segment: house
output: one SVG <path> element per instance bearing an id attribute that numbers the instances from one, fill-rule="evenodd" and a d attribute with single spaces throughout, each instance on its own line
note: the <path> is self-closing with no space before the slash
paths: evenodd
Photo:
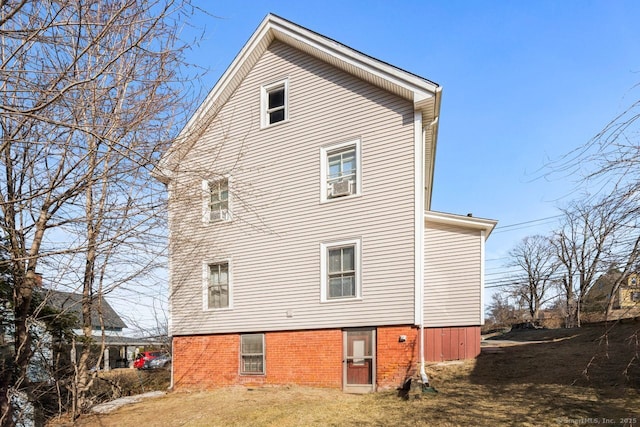
<path id="1" fill-rule="evenodd" d="M 638 273 L 632 273 L 625 276 L 618 270 L 612 267 L 611 269 L 599 277 L 592 288 L 588 292 L 585 298 L 585 305 L 594 311 L 605 311 L 611 296 L 613 300 L 612 308 L 616 310 L 621 310 L 640 309 L 640 279 Z M 618 288 L 613 292 L 614 285 L 619 282 Z"/>
<path id="2" fill-rule="evenodd" d="M 141 340 L 123 336 L 123 329 L 127 327 L 119 315 L 111 306 L 105 298 L 94 297 L 93 308 L 91 314 L 91 324 L 95 345 L 100 346 L 104 338 L 101 368 L 105 370 L 120 367 L 127 367 L 133 358 L 132 353 L 136 347 L 142 345 Z M 53 317 L 62 314 L 71 318 L 72 322 L 71 327 L 75 336 L 82 336 L 83 332 L 81 327 L 82 311 L 82 294 L 46 289 L 42 289 L 41 295 L 46 305 L 53 309 Z M 65 343 L 65 352 L 70 352 L 69 343 Z M 47 320 L 46 316 L 43 320 Z"/>
<path id="3" fill-rule="evenodd" d="M 32 331 L 37 335 L 36 342 L 40 343 L 34 350 L 32 372 L 41 372 L 40 377 L 46 377 L 51 369 L 54 360 L 64 364 L 69 363 L 73 356 L 72 343 L 68 335 L 63 336 L 62 328 L 68 328 L 72 336 L 79 337 L 84 335 L 81 325 L 82 313 L 82 294 L 55 290 L 42 287 L 42 282 L 40 277 L 40 287 L 36 293 L 36 302 L 40 305 L 38 317 L 41 326 Z M 104 297 L 100 299 L 95 295 L 91 315 L 91 321 L 93 344 L 95 348 L 92 352 L 96 362 L 100 353 L 102 357 L 99 369 L 107 370 L 128 367 L 132 364 L 137 350 L 146 346 L 158 348 L 163 344 L 161 340 L 129 337 L 125 336 L 123 329 L 127 327 L 121 318 Z M 77 340 L 76 358 L 79 354 L 82 340 Z M 62 353 L 63 357 L 54 357 L 54 353 Z"/>
<path id="4" fill-rule="evenodd" d="M 614 301 L 615 308 L 620 308 L 624 309 L 640 307 L 640 280 L 637 273 L 630 274 L 619 288 L 615 296 L 615 303 Z"/>
<path id="5" fill-rule="evenodd" d="M 154 175 L 168 187 L 170 240 L 170 334 L 173 338 L 173 387 L 178 388 L 208 388 L 236 384 L 295 384 L 341 388 L 351 393 L 396 387 L 430 361 L 472 358 L 479 354 L 483 307 L 484 244 L 496 221 L 431 211 L 431 204 L 441 88 L 435 83 L 371 57 L 275 15 L 267 16 L 162 158 Z"/>

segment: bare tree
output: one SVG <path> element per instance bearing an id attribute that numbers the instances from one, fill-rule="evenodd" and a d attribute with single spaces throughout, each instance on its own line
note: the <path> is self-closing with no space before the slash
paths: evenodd
<path id="1" fill-rule="evenodd" d="M 522 317 L 522 312 L 509 302 L 509 296 L 499 293 L 492 294 L 491 302 L 487 308 L 488 320 L 495 327 L 503 327 L 512 325 L 512 324 L 520 322 Z"/>
<path id="2" fill-rule="evenodd" d="M 148 174 L 192 105 L 184 97 L 180 72 L 186 45 L 178 39 L 179 21 L 189 9 L 185 1 L 163 0 L 150 1 L 134 0 L 0 1 L 0 202 L 2 231 L 7 239 L 8 265 L 12 274 L 12 306 L 15 330 L 15 349 L 10 369 L 3 370 L 0 380 L 0 419 L 2 426 L 14 423 L 11 405 L 12 396 L 30 386 L 27 371 L 33 350 L 30 328 L 37 316 L 32 302 L 38 282 L 36 272 L 41 266 L 67 267 L 69 284 L 83 294 L 82 325 L 86 344 L 92 342 L 91 315 L 102 295 L 150 270 L 164 246 L 158 223 L 163 217 L 163 190 Z M 90 385 L 88 359 L 89 344 L 85 345 L 80 356 L 73 388 L 74 413 L 79 413 L 86 405 L 85 395 Z"/>
<path id="3" fill-rule="evenodd" d="M 640 206 L 636 200 L 628 195 L 622 197 L 618 194 L 614 194 L 606 197 L 604 202 L 612 212 L 615 229 L 614 238 L 612 243 L 613 261 L 620 268 L 620 274 L 612 285 L 611 288 L 605 313 L 607 319 L 611 314 L 614 304 L 615 298 L 614 298 L 623 282 L 625 281 L 630 273 L 637 272 L 640 265 L 640 224 L 638 223 L 640 211 Z"/>
<path id="4" fill-rule="evenodd" d="M 581 202 L 575 202 L 568 208 L 563 209 L 563 223 L 561 228 L 554 233 L 553 242 L 556 255 L 561 266 L 559 273 L 561 279 L 565 302 L 568 310 L 575 300 L 575 305 L 571 307 L 572 319 L 567 323 L 581 327 L 581 314 L 586 295 L 593 286 L 600 275 L 604 274 L 613 261 L 615 242 L 615 233 L 619 226 L 617 211 L 614 206 L 603 202 L 592 204 Z"/>
<path id="5" fill-rule="evenodd" d="M 518 267 L 520 271 L 518 278 L 511 287 L 514 295 L 523 299 L 526 303 L 531 318 L 534 322 L 539 319 L 539 312 L 543 304 L 550 299 L 549 294 L 558 266 L 553 255 L 549 238 L 539 235 L 527 236 L 509 252 L 512 267 Z"/>
<path id="6" fill-rule="evenodd" d="M 578 177 L 577 186 L 588 190 L 588 195 L 582 198 L 584 204 L 590 204 L 601 211 L 608 210 L 613 221 L 618 223 L 613 242 L 615 262 L 624 273 L 612 291 L 616 291 L 624 277 L 638 260 L 638 250 L 640 246 L 640 225 L 637 220 L 640 212 L 640 144 L 638 137 L 640 133 L 640 101 L 636 98 L 624 110 L 603 127 L 601 131 L 588 141 L 570 152 L 557 161 L 549 165 L 549 174 L 559 174 L 565 176 Z M 640 91 L 640 83 L 629 90 L 629 96 Z M 593 203 L 594 195 L 597 201 Z M 606 312 L 611 311 L 611 305 Z"/>
<path id="7" fill-rule="evenodd" d="M 564 304 L 565 320 L 565 328 L 575 327 L 575 318 L 576 310 L 574 286 L 574 280 L 577 274 L 577 263 L 574 256 L 576 244 L 574 244 L 578 239 L 578 230 L 569 223 L 552 234 L 551 241 L 555 256 L 559 263 L 560 267 L 558 272 L 559 276 L 558 281 L 561 291 Z"/>

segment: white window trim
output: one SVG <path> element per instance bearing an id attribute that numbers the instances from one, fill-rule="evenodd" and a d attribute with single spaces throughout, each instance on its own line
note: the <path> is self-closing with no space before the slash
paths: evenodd
<path id="1" fill-rule="evenodd" d="M 320 282 L 321 286 L 320 293 L 320 299 L 321 303 L 339 303 L 357 301 L 362 300 L 361 271 L 361 239 L 351 239 L 338 241 L 324 242 L 320 244 L 320 260 L 321 266 L 320 270 L 321 278 Z M 334 298 L 335 299 L 328 298 L 328 283 L 327 279 L 328 273 L 328 249 L 341 246 L 354 246 L 354 252 L 355 280 L 356 294 L 354 297 Z"/>
<path id="2" fill-rule="evenodd" d="M 239 375 L 244 376 L 258 376 L 262 375 L 262 376 L 266 375 L 266 369 L 267 371 L 266 362 L 267 364 L 266 357 L 266 338 L 264 333 L 247 333 L 245 334 L 240 334 L 240 338 L 239 361 Z M 243 352 L 242 351 L 242 337 L 245 335 L 262 335 L 262 368 L 263 368 L 262 372 L 244 372 L 242 369 L 243 364 L 242 363 Z"/>
<path id="3" fill-rule="evenodd" d="M 360 196 L 362 192 L 362 172 L 361 149 L 361 139 L 360 138 L 338 143 L 320 147 L 320 203 L 333 202 Z M 328 153 L 345 148 L 351 146 L 355 146 L 356 176 L 356 189 L 355 193 L 347 196 L 331 198 L 327 197 L 328 190 L 326 185 L 328 173 Z"/>
<path id="4" fill-rule="evenodd" d="M 229 311 L 233 309 L 233 270 L 231 258 L 226 258 L 224 259 L 212 259 L 204 260 L 202 265 L 203 277 L 202 275 L 203 283 L 203 306 L 202 304 L 203 311 L 214 311 L 218 312 L 223 311 Z M 228 266 L 228 294 L 229 302 L 228 307 L 222 308 L 209 308 L 208 301 L 209 273 L 209 266 L 212 264 L 221 264 L 226 262 Z"/>
<path id="5" fill-rule="evenodd" d="M 276 82 L 261 86 L 261 97 L 260 101 L 261 109 L 261 129 L 287 122 L 289 119 L 289 107 L 288 103 L 289 93 L 289 82 L 287 78 Z M 268 105 L 268 93 L 281 86 L 284 86 L 284 120 L 271 124 L 269 123 L 267 115 Z"/>
<path id="6" fill-rule="evenodd" d="M 214 224 L 231 222 L 233 217 L 232 213 L 233 209 L 232 202 L 233 204 L 232 189 L 232 180 L 230 175 L 225 175 L 214 178 L 202 180 L 202 220 L 203 224 Z M 210 183 L 220 181 L 225 179 L 227 180 L 228 194 L 227 207 L 227 218 L 220 220 L 212 221 L 210 215 L 211 215 L 210 202 Z"/>

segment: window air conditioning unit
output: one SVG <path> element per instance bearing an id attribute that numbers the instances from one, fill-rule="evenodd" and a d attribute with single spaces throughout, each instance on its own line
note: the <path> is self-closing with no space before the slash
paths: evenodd
<path id="1" fill-rule="evenodd" d="M 216 210 L 210 212 L 210 221 L 227 221 L 228 219 L 228 211 L 224 210 L 225 211 Z"/>
<path id="2" fill-rule="evenodd" d="M 343 180 L 337 181 L 332 183 L 330 195 L 331 194 L 332 197 L 336 197 L 348 195 L 352 194 L 351 187 L 352 189 L 352 182 L 349 180 Z"/>

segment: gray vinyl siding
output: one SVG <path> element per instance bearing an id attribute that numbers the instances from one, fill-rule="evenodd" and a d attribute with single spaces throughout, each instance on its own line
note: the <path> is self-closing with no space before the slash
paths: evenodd
<path id="1" fill-rule="evenodd" d="M 413 107 L 411 103 L 362 81 L 284 44 L 277 42 L 270 46 L 180 165 L 181 172 L 171 186 L 171 253 L 172 335 L 404 324 L 414 324 L 414 150 Z M 320 243 L 360 238 L 362 300 L 320 303 Z M 320 203 L 320 146 L 361 139 L 362 163 L 362 193 L 359 197 Z M 233 310 L 203 311 L 203 260 L 231 259 Z M 201 179 L 229 174 L 233 221 L 229 223 L 203 224 Z M 260 86 L 286 78 L 289 82 L 289 120 L 260 130 Z"/>
<path id="2" fill-rule="evenodd" d="M 425 232 L 425 272 L 424 307 L 425 327 L 467 326 L 480 324 L 482 311 L 481 300 L 481 251 L 482 239 L 480 230 L 427 222 Z"/>

